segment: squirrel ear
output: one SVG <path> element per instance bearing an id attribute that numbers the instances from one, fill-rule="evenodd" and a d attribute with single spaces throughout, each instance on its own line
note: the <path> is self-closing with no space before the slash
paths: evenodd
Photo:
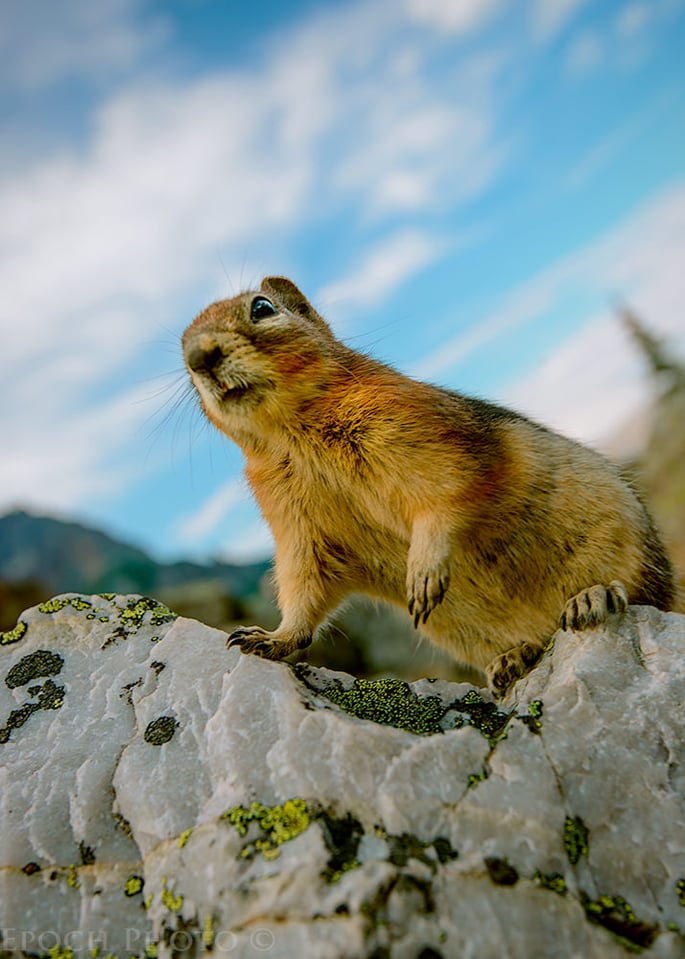
<path id="1" fill-rule="evenodd" d="M 294 283 L 285 277 L 274 276 L 263 278 L 261 285 L 261 291 L 272 297 L 289 311 L 309 320 L 320 328 L 330 332 L 329 328 L 326 322 L 308 301 L 304 295 Z"/>

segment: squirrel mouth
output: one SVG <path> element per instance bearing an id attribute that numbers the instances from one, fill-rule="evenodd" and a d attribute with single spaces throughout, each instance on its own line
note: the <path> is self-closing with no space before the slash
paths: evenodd
<path id="1" fill-rule="evenodd" d="M 244 385 L 228 386 L 222 385 L 221 399 L 225 402 L 234 402 L 239 400 L 246 396 L 251 391 L 251 387 L 248 385 Z"/>

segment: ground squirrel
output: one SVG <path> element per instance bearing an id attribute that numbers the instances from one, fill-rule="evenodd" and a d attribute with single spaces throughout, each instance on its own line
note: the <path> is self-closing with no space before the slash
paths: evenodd
<path id="1" fill-rule="evenodd" d="M 282 622 L 272 633 L 256 625 L 233 630 L 227 643 L 270 659 L 280 659 L 311 644 L 313 632 L 349 593 L 362 592 L 404 606 L 420 631 L 459 660 L 485 669 L 491 690 L 499 695 L 534 663 L 557 628 L 580 629 L 594 626 L 633 602 L 669 609 L 675 595 L 671 566 L 649 514 L 633 489 L 603 456 L 505 408 L 415 380 L 342 344 L 292 281 L 279 277 L 264 278 L 260 289 L 208 306 L 182 336 L 185 361 L 207 418 L 243 449 L 248 481 L 275 539 L 275 568 Z"/>

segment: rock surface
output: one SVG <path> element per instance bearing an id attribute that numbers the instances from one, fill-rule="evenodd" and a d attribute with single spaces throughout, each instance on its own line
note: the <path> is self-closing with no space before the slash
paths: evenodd
<path id="1" fill-rule="evenodd" d="M 26 612 L 15 630 L 0 636 L 0 956 L 195 956 L 436 959 L 611 959 L 637 952 L 665 959 L 685 957 L 685 617 L 633 606 L 621 623 L 582 634 L 559 633 L 536 669 L 497 705 L 481 689 L 444 682 L 356 681 L 344 673 L 272 663 L 225 650 L 224 634 L 179 617 L 147 598 L 67 595 Z"/>

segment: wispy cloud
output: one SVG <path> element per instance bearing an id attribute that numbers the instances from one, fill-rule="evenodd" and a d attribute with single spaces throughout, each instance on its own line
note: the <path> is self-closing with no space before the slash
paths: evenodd
<path id="1" fill-rule="evenodd" d="M 380 300 L 409 280 L 418 272 L 432 262 L 444 252 L 446 246 L 440 240 L 427 233 L 416 230 L 405 230 L 387 238 L 376 247 L 367 251 L 364 257 L 351 274 L 324 287 L 318 294 L 317 301 L 327 305 L 370 305 Z"/>
<path id="2" fill-rule="evenodd" d="M 531 12 L 534 33 L 540 40 L 549 40 L 560 32 L 588 0 L 533 0 Z"/>
<path id="3" fill-rule="evenodd" d="M 467 34 L 477 30 L 491 19 L 502 6 L 502 0 L 405 0 L 407 11 L 411 17 L 421 24 L 428 25 L 450 34 Z"/>
<path id="4" fill-rule="evenodd" d="M 498 309 L 416 365 L 414 374 L 427 378 L 443 377 L 478 352 L 497 344 L 505 350 L 508 338 L 521 336 L 546 313 L 552 322 L 556 311 L 564 309 L 564 302 L 582 293 L 590 307 L 587 314 L 578 316 L 580 331 L 563 339 L 525 378 L 503 390 L 503 399 L 560 430 L 584 440 L 599 443 L 620 426 L 627 413 L 644 403 L 646 394 L 639 360 L 630 341 L 621 332 L 612 305 L 620 299 L 630 303 L 649 323 L 685 349 L 685 275 L 681 267 L 685 259 L 685 182 L 681 182 L 651 201 L 624 222 L 583 249 L 550 267 L 507 296 Z"/>
<path id="5" fill-rule="evenodd" d="M 566 53 L 565 62 L 566 66 L 571 73 L 577 74 L 590 72 L 602 63 L 604 52 L 603 43 L 597 33 L 590 31 L 585 31 L 572 41 Z"/>
<path id="6" fill-rule="evenodd" d="M 201 505 L 192 515 L 182 517 L 177 526 L 177 538 L 182 545 L 193 545 L 207 536 L 226 520 L 230 513 L 237 507 L 247 501 L 249 495 L 244 482 L 240 480 L 230 480 L 222 485 L 208 498 Z"/>
<path id="7" fill-rule="evenodd" d="M 646 3 L 640 2 L 630 2 L 621 9 L 616 19 L 616 28 L 619 35 L 624 36 L 632 36 L 644 30 L 651 18 L 650 6 Z"/>
<path id="8" fill-rule="evenodd" d="M 168 28 L 162 16 L 153 19 L 136 17 L 141 10 L 140 0 L 109 0 L 105 3 L 85 3 L 79 0 L 4 0 L 0 12 L 0 78 L 5 86 L 34 91 L 67 78 L 86 77 L 90 80 L 100 80 L 112 72 L 118 72 L 131 67 L 168 36 Z"/>

